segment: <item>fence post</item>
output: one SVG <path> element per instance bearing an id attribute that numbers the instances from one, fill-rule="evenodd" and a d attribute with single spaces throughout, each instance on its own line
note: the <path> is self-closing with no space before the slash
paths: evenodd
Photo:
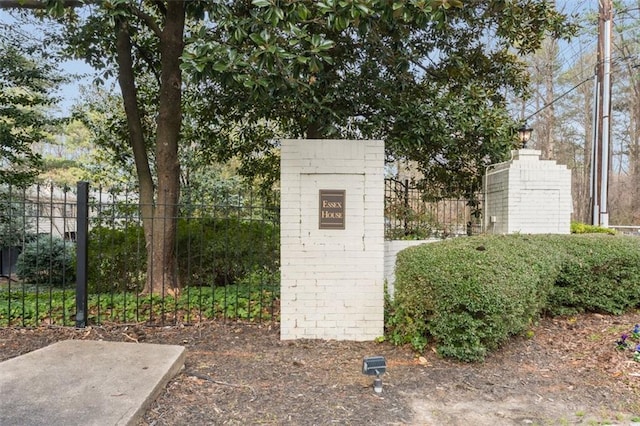
<path id="1" fill-rule="evenodd" d="M 404 219 L 404 232 L 405 236 L 409 234 L 408 224 L 409 208 L 409 180 L 405 178 L 404 185 L 404 209 L 403 213 Z"/>
<path id="2" fill-rule="evenodd" d="M 88 306 L 88 278 L 87 274 L 88 264 L 88 215 L 89 211 L 88 196 L 89 183 L 81 181 L 77 183 L 77 234 L 76 257 L 77 261 L 76 280 L 76 328 L 83 328 L 87 326 Z"/>

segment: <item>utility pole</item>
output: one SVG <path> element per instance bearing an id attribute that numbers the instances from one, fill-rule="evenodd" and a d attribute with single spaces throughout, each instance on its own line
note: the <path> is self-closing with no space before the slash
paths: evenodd
<path id="1" fill-rule="evenodd" d="M 558 53 L 558 44 L 556 38 L 552 37 L 547 37 L 544 42 L 542 51 L 544 90 L 544 103 L 547 107 L 543 112 L 542 123 L 545 123 L 541 127 L 538 133 L 539 148 L 542 152 L 541 159 L 554 159 L 556 150 L 555 145 L 556 141 L 555 120 L 556 115 L 554 101 L 555 97 L 554 88 L 554 78 Z M 556 9 L 556 0 L 551 0 L 551 5 Z"/>
<path id="2" fill-rule="evenodd" d="M 594 107 L 596 111 L 593 146 L 594 146 L 591 162 L 591 192 L 592 224 L 607 227 L 609 223 L 608 203 L 608 195 L 610 160 L 611 112 L 611 62 L 612 30 L 612 17 L 613 13 L 612 0 L 599 0 L 598 50 L 596 72 L 596 100 Z"/>

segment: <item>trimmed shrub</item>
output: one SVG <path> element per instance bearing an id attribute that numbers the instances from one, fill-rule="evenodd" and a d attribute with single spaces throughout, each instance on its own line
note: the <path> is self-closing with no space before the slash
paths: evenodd
<path id="1" fill-rule="evenodd" d="M 621 314 L 629 309 L 640 305 L 640 239 L 633 237 L 617 237 L 593 234 L 569 238 L 564 241 L 563 248 L 569 261 L 564 262 L 549 297 L 547 311 L 553 315 L 587 312 L 597 312 L 611 314 Z"/>
<path id="2" fill-rule="evenodd" d="M 75 244 L 66 241 L 60 237 L 48 235 L 40 235 L 39 237 L 25 244 L 23 249 L 17 259 L 16 266 L 16 273 L 19 279 L 28 284 L 44 284 L 58 287 L 73 284 L 75 280 Z"/>
<path id="3" fill-rule="evenodd" d="M 607 312 L 618 312 L 640 303 L 640 239 L 600 235 L 583 236 L 575 235 L 509 235 L 505 236 L 483 236 L 450 240 L 408 248 L 399 253 L 396 266 L 395 298 L 389 307 L 389 315 L 386 320 L 387 336 L 395 343 L 411 343 L 420 351 L 429 337 L 434 339 L 438 351 L 441 355 L 467 361 L 481 361 L 491 349 L 495 349 L 510 336 L 524 331 L 542 312 L 565 312 L 570 309 L 596 310 Z"/>
<path id="4" fill-rule="evenodd" d="M 426 333 L 436 339 L 440 354 L 470 361 L 482 359 L 488 351 L 496 347 L 510 335 L 524 330 L 545 304 L 546 295 L 554 282 L 538 271 L 557 268 L 556 262 L 526 236 L 512 237 L 478 237 L 449 240 L 435 244 L 419 246 L 405 250 L 399 254 L 396 269 L 396 296 L 394 302 L 406 320 L 398 322 L 406 341 L 419 341 L 418 333 Z"/>

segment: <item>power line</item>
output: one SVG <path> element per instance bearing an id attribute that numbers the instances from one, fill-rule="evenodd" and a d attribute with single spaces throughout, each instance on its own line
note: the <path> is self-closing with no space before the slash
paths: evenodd
<path id="1" fill-rule="evenodd" d="M 543 110 L 552 105 L 556 102 L 558 101 L 571 92 L 587 82 L 594 79 L 595 75 L 593 75 L 588 78 L 582 81 L 574 86 L 573 87 L 540 108 L 536 111 L 525 118 L 524 121 L 526 122 L 531 118 Z"/>

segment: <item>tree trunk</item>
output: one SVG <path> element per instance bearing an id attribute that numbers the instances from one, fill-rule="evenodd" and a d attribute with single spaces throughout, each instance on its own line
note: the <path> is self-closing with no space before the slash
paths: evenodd
<path id="1" fill-rule="evenodd" d="M 151 249 L 154 209 L 154 185 L 148 158 L 140 113 L 137 102 L 137 92 L 133 69 L 132 50 L 128 23 L 123 20 L 117 24 L 117 41 L 116 45 L 117 53 L 116 57 L 119 71 L 118 80 L 122 94 L 129 132 L 129 140 L 132 148 L 139 184 L 140 206 L 146 245 L 148 263 L 147 268 L 147 287 L 152 274 L 150 269 Z"/>
<path id="2" fill-rule="evenodd" d="M 630 209 L 632 224 L 640 222 L 640 185 L 637 183 L 640 182 L 640 82 L 636 81 L 632 83 L 633 91 L 631 95 L 633 97 L 631 102 L 632 108 L 630 112 L 631 119 L 630 134 L 629 158 L 631 190 L 631 204 Z M 633 74 L 630 72 L 630 78 L 633 78 Z"/>
<path id="3" fill-rule="evenodd" d="M 122 92 L 139 183 L 140 203 L 147 253 L 147 273 L 144 293 L 175 294 L 179 287 L 175 254 L 179 192 L 179 177 L 178 144 L 181 125 L 181 81 L 180 59 L 183 49 L 183 35 L 185 19 L 185 3 L 176 1 L 168 2 L 165 26 L 160 36 L 161 64 L 161 79 L 156 139 L 157 192 L 154 197 L 154 187 L 137 100 L 137 96 L 134 76 L 129 28 L 125 20 L 118 25 L 117 58 L 119 69 L 119 82 Z"/>
<path id="4" fill-rule="evenodd" d="M 305 132 L 306 134 L 306 138 L 309 139 L 320 139 L 324 136 L 321 127 L 320 123 L 319 123 L 315 121 L 308 124 Z"/>
<path id="5" fill-rule="evenodd" d="M 175 254 L 179 192 L 179 175 L 178 146 L 181 123 L 181 95 L 182 85 L 180 61 L 184 46 L 183 35 L 185 20 L 185 3 L 181 1 L 168 1 L 165 25 L 160 36 L 161 68 L 161 81 L 159 97 L 159 108 L 157 122 L 156 152 L 157 170 L 157 202 L 155 207 L 151 243 L 150 271 L 151 275 L 147 280 L 146 293 L 175 293 L 179 288 L 177 273 L 177 262 Z"/>
<path id="6" fill-rule="evenodd" d="M 543 55 L 544 55 L 544 73 L 543 77 L 544 81 L 544 104 L 546 107 L 542 112 L 544 123 L 541 130 L 540 145 L 542 159 L 557 159 L 555 155 L 555 115 L 554 96 L 555 98 L 554 87 L 555 67 L 557 52 L 557 44 L 554 38 L 548 38 L 545 43 Z"/>
<path id="7" fill-rule="evenodd" d="M 590 199 L 591 195 L 591 161 L 593 146 L 592 130 L 594 125 L 593 120 L 593 85 L 586 85 L 581 91 L 584 100 L 582 114 L 584 118 L 584 127 L 585 131 L 584 135 L 583 162 L 582 173 L 580 177 L 581 186 L 579 187 L 577 199 L 578 199 L 578 206 L 576 209 L 576 219 L 587 224 L 591 221 Z"/>

